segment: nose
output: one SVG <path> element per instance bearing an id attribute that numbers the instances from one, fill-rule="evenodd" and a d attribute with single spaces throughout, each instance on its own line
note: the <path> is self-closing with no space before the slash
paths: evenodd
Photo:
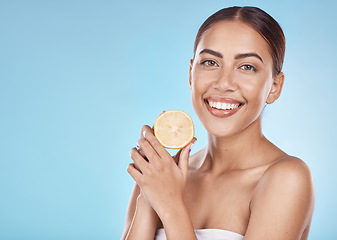
<path id="1" fill-rule="evenodd" d="M 228 69 L 222 69 L 222 71 L 220 71 L 218 76 L 215 82 L 214 83 L 214 87 L 219 90 L 224 91 L 234 91 L 239 87 L 237 86 L 233 72 L 233 71 L 227 68 Z"/>

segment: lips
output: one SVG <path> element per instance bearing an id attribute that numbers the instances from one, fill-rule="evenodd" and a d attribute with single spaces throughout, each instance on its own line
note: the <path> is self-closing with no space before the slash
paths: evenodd
<path id="1" fill-rule="evenodd" d="M 214 116 L 220 118 L 230 117 L 240 110 L 241 108 L 244 104 L 243 102 L 240 102 L 231 98 L 224 98 L 216 96 L 215 96 L 204 99 L 204 101 L 208 111 Z"/>

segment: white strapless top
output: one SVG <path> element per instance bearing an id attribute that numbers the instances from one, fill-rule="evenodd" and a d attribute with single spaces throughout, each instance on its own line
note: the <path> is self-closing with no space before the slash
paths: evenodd
<path id="1" fill-rule="evenodd" d="M 195 229 L 196 236 L 198 240 L 242 240 L 245 238 L 242 235 L 237 233 L 226 230 L 218 229 L 197 229 L 196 231 Z M 161 229 L 157 229 L 156 234 L 154 240 L 166 240 L 166 237 L 165 232 L 163 228 L 159 228 Z"/>

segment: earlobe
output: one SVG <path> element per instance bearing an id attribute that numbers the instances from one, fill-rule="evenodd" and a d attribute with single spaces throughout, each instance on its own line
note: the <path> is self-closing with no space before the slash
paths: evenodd
<path id="1" fill-rule="evenodd" d="M 273 82 L 272 86 L 266 101 L 267 104 L 270 104 L 276 101 L 280 96 L 282 91 L 284 80 L 284 76 L 283 72 L 280 72 L 275 78 Z"/>

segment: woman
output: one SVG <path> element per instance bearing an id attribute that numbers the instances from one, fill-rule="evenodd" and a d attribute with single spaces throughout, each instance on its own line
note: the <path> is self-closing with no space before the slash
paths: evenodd
<path id="1" fill-rule="evenodd" d="M 136 182 L 129 204 L 124 232 L 122 239 L 241 239 L 249 240 L 278 239 L 307 239 L 314 207 L 314 190 L 311 173 L 308 167 L 302 160 L 288 155 L 270 142 L 263 136 L 261 128 L 261 116 L 265 105 L 273 103 L 280 96 L 284 80 L 282 69 L 285 47 L 285 40 L 282 30 L 276 21 L 262 10 L 252 7 L 233 7 L 221 10 L 207 19 L 200 28 L 195 41 L 194 56 L 190 64 L 190 76 L 189 80 L 193 106 L 195 111 L 208 133 L 208 145 L 203 149 L 189 158 L 190 150 L 196 139 L 172 157 L 158 142 L 149 126 L 143 126 L 141 139 L 137 141 L 138 149 L 134 148 L 129 152 L 134 163 L 129 165 L 128 172 Z"/>

